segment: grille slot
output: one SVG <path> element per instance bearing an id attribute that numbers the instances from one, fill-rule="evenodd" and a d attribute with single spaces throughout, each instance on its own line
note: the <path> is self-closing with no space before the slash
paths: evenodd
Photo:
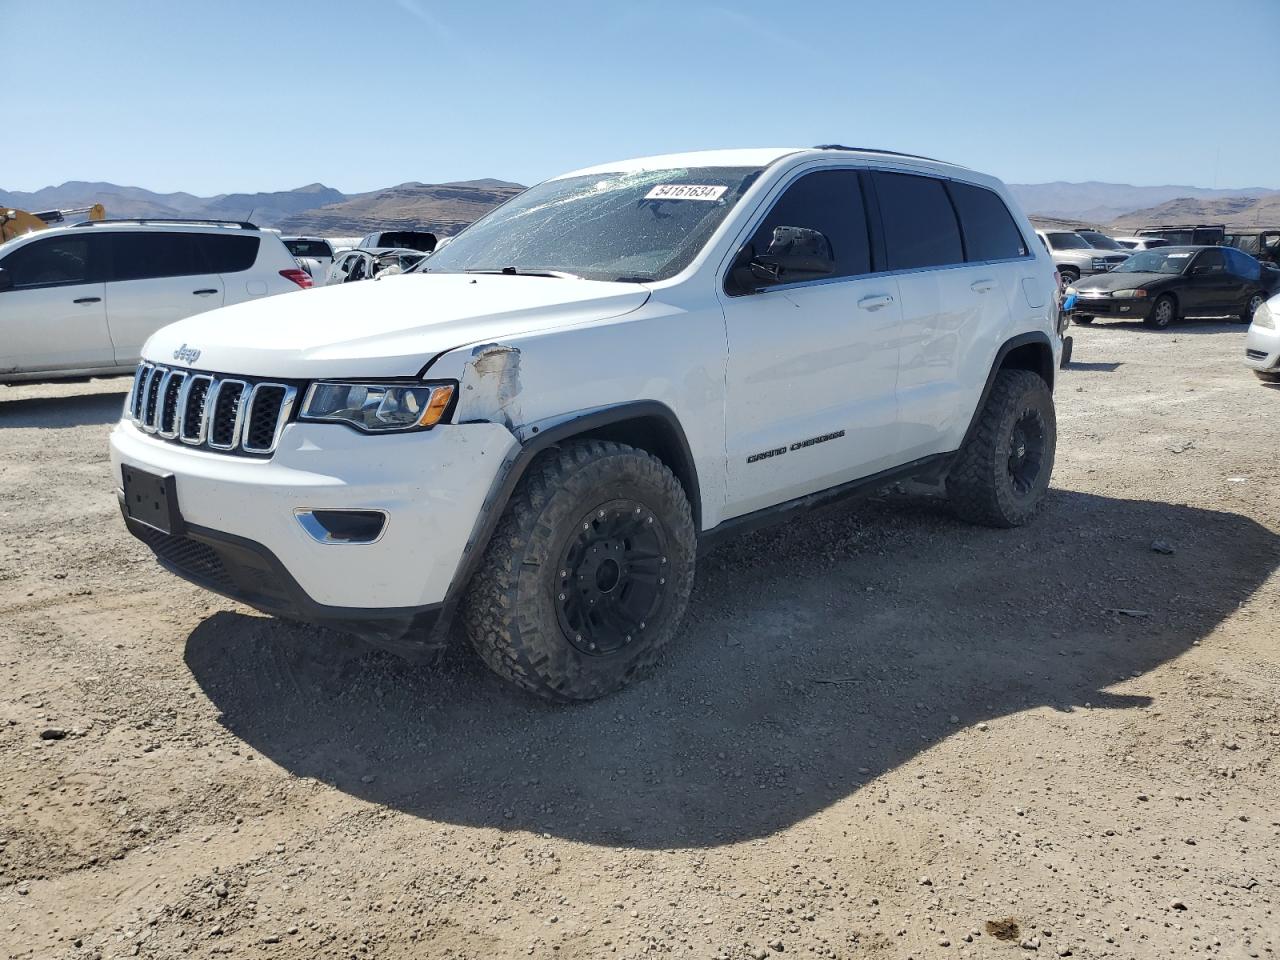
<path id="1" fill-rule="evenodd" d="M 242 440 L 243 449 L 249 452 L 261 453 L 274 449 L 276 433 L 287 388 L 278 384 L 259 383 L 254 387 L 249 403 L 247 419 Z"/>
<path id="2" fill-rule="evenodd" d="M 290 420 L 298 387 L 290 384 L 258 381 L 173 369 L 145 362 L 139 365 L 130 397 L 129 418 L 142 429 L 163 439 L 223 452 L 262 456 L 272 454 L 284 426 Z"/>
<path id="3" fill-rule="evenodd" d="M 212 377 L 205 375 L 195 375 L 190 378 L 182 403 L 180 439 L 187 443 L 198 444 L 205 440 L 205 428 L 206 404 L 213 381 Z"/>
<path id="4" fill-rule="evenodd" d="M 1266 352 L 1253 349 L 1246 349 L 1246 355 L 1249 359 L 1258 360 L 1265 360 L 1267 356 Z"/>
<path id="5" fill-rule="evenodd" d="M 219 383 L 210 405 L 210 419 L 208 427 L 207 444 L 214 449 L 231 450 L 238 444 L 241 424 L 242 402 L 248 385 L 242 381 L 232 380 L 224 380 Z"/>
<path id="6" fill-rule="evenodd" d="M 149 372 L 145 391 L 144 408 L 140 423 L 149 432 L 155 432 L 156 416 L 159 391 L 162 379 L 165 372 L 162 368 L 154 367 Z"/>
<path id="7" fill-rule="evenodd" d="M 179 400 L 187 374 L 180 371 L 172 371 L 165 375 L 161 383 L 157 431 L 160 436 L 166 439 L 174 439 L 177 435 Z"/>

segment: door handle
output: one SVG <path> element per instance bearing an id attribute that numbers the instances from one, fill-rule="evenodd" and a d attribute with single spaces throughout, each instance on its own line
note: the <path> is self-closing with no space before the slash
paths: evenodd
<path id="1" fill-rule="evenodd" d="M 875 311 L 891 304 L 894 298 L 890 295 L 875 295 L 861 298 L 857 304 L 859 308 L 870 311 Z"/>
<path id="2" fill-rule="evenodd" d="M 218 290 L 214 288 L 207 288 L 193 291 L 193 295 L 198 295 L 202 296 L 211 295 L 218 293 Z"/>
<path id="3" fill-rule="evenodd" d="M 74 304 L 85 304 L 102 302 L 100 297 L 84 297 L 73 300 Z"/>
<path id="4" fill-rule="evenodd" d="M 984 293 L 989 291 L 996 286 L 995 280 L 977 280 L 971 284 L 971 289 L 978 293 Z"/>

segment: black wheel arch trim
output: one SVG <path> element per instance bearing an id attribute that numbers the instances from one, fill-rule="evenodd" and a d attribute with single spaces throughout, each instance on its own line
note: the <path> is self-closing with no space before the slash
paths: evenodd
<path id="1" fill-rule="evenodd" d="M 701 527 L 701 497 L 695 462 L 683 428 L 673 409 L 656 400 L 636 400 L 594 409 L 575 412 L 547 427 L 527 426 L 519 432 L 529 434 L 503 463 L 483 504 L 431 631 L 429 643 L 435 646 L 445 641 L 468 584 L 476 571 L 499 521 L 517 485 L 537 456 L 561 443 L 633 421 L 661 421 L 674 441 L 676 455 L 683 463 L 667 464 L 683 485 L 693 514 L 695 530 Z"/>
<path id="2" fill-rule="evenodd" d="M 978 401 L 971 416 L 970 423 L 962 440 L 961 447 L 968 443 L 977 426 L 983 409 L 993 388 L 996 378 L 1009 354 L 1018 349 L 1030 345 L 1042 345 L 1048 353 L 1048 360 L 1043 370 L 1035 371 L 1045 378 L 1051 391 L 1054 387 L 1054 383 L 1052 342 L 1047 334 L 1042 331 L 1031 331 L 1014 337 L 1008 340 L 999 348 L 993 361 Z"/>

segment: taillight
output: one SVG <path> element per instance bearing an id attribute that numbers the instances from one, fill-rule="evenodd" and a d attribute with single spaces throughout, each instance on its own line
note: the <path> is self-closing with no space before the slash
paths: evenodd
<path id="1" fill-rule="evenodd" d="M 313 282 L 312 278 L 306 271 L 299 268 L 280 270 L 279 274 L 283 277 L 295 283 L 301 288 L 305 289 L 313 287 Z"/>

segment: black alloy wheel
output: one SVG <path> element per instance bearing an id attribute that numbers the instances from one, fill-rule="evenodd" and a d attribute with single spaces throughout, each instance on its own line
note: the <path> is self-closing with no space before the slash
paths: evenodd
<path id="1" fill-rule="evenodd" d="M 1047 428 L 1040 410 L 1034 407 L 1027 407 L 1018 417 L 1010 434 L 1008 457 L 1008 468 L 1010 480 L 1015 496 L 1026 498 L 1034 493 L 1043 468 L 1046 449 Z"/>
<path id="2" fill-rule="evenodd" d="M 566 545 L 559 562 L 556 603 L 557 619 L 566 639 L 584 655 L 609 656 L 642 636 L 668 599 L 667 574 L 669 533 L 655 514 L 634 501 L 622 499 L 600 505 L 578 522 L 578 531 Z"/>

